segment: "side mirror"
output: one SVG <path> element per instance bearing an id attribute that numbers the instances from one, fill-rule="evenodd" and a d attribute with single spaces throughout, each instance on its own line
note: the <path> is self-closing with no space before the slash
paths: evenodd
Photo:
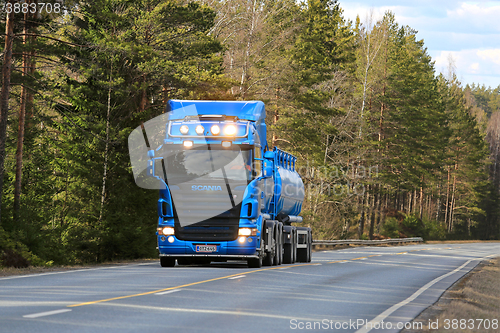
<path id="1" fill-rule="evenodd" d="M 268 160 L 264 160 L 263 163 L 263 178 L 268 178 L 272 177 L 273 173 L 273 162 Z"/>

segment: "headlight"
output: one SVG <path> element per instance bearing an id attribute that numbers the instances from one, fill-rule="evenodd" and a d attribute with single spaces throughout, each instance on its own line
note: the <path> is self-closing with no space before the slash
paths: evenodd
<path id="1" fill-rule="evenodd" d="M 185 148 L 189 148 L 193 146 L 193 141 L 183 141 L 183 145 Z"/>
<path id="2" fill-rule="evenodd" d="M 213 125 L 211 128 L 211 133 L 214 135 L 219 135 L 220 133 L 220 127 L 217 125 Z"/>
<path id="3" fill-rule="evenodd" d="M 240 228 L 238 234 L 240 236 L 256 236 L 257 230 L 258 229 L 252 228 Z"/>
<path id="4" fill-rule="evenodd" d="M 237 130 L 236 128 L 237 127 L 233 125 L 229 125 L 224 128 L 224 134 L 227 136 L 231 136 L 235 135 Z"/>
<path id="5" fill-rule="evenodd" d="M 189 130 L 188 126 L 186 125 L 182 125 L 180 128 L 181 135 L 182 134 L 184 135 L 188 134 Z"/>
<path id="6" fill-rule="evenodd" d="M 204 128 L 202 125 L 198 125 L 195 130 L 198 135 L 202 135 L 203 134 L 205 129 Z"/>
<path id="7" fill-rule="evenodd" d="M 174 235 L 175 231 L 173 227 L 164 227 L 162 230 L 162 234 L 165 235 Z"/>

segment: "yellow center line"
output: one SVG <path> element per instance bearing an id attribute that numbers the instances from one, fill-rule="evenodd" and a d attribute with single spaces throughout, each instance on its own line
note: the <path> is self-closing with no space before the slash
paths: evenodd
<path id="1" fill-rule="evenodd" d="M 279 269 L 283 267 L 279 266 L 278 267 L 274 267 L 256 270 L 240 273 L 230 275 L 191 283 L 186 284 L 167 288 L 141 293 L 129 295 L 121 296 L 93 301 L 69 305 L 66 307 L 76 307 L 95 304 L 99 303 L 106 302 L 123 299 L 148 295 L 171 290 L 205 283 L 220 280 L 226 279 L 231 277 L 238 276 L 244 274 L 249 274 L 258 272 Z M 289 266 L 292 267 L 296 267 L 312 265 L 317 265 L 310 263 L 308 264 L 304 264 Z"/>
<path id="2" fill-rule="evenodd" d="M 87 302 L 70 305 L 66 307 L 77 307 L 86 305 L 90 305 L 99 303 L 106 302 L 123 299 L 148 295 L 171 290 L 197 285 L 214 281 L 226 279 L 244 274 L 249 274 L 264 271 L 274 270 L 283 268 L 280 266 L 278 267 L 273 267 L 234 274 L 226 276 L 205 280 L 177 286 L 162 289 L 141 293 L 130 295 L 121 296 L 105 299 Z M 352 258 L 353 259 L 328 262 L 328 264 L 341 263 L 357 260 L 366 259 L 369 257 L 380 256 L 382 255 L 371 255 L 367 257 Z M 318 265 L 315 263 L 309 263 L 307 264 L 303 264 L 290 266 L 291 268 L 296 267 L 306 266 L 313 265 Z M 395 253 L 398 255 L 403 254 L 408 252 L 402 252 L 400 253 Z M 387 254 L 389 255 L 395 255 L 394 254 Z"/>

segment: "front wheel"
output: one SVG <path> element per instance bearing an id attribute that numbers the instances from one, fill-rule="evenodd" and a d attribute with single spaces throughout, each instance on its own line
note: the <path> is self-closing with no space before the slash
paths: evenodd
<path id="1" fill-rule="evenodd" d="M 161 267 L 174 267 L 175 265 L 175 260 L 174 258 L 166 257 L 160 257 L 160 263 Z"/>
<path id="2" fill-rule="evenodd" d="M 259 258 L 255 258 L 249 259 L 247 261 L 249 269 L 250 268 L 261 268 L 263 263 L 262 257 L 259 256 Z"/>

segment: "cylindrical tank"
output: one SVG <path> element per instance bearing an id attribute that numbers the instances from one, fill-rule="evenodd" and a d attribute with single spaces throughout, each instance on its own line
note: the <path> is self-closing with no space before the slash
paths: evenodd
<path id="1" fill-rule="evenodd" d="M 299 216 L 304 198 L 304 186 L 300 175 L 294 170 L 290 170 L 281 166 L 277 166 L 275 170 L 274 177 L 275 186 L 274 187 L 274 201 L 276 204 L 276 215 L 280 214 L 292 216 Z"/>

